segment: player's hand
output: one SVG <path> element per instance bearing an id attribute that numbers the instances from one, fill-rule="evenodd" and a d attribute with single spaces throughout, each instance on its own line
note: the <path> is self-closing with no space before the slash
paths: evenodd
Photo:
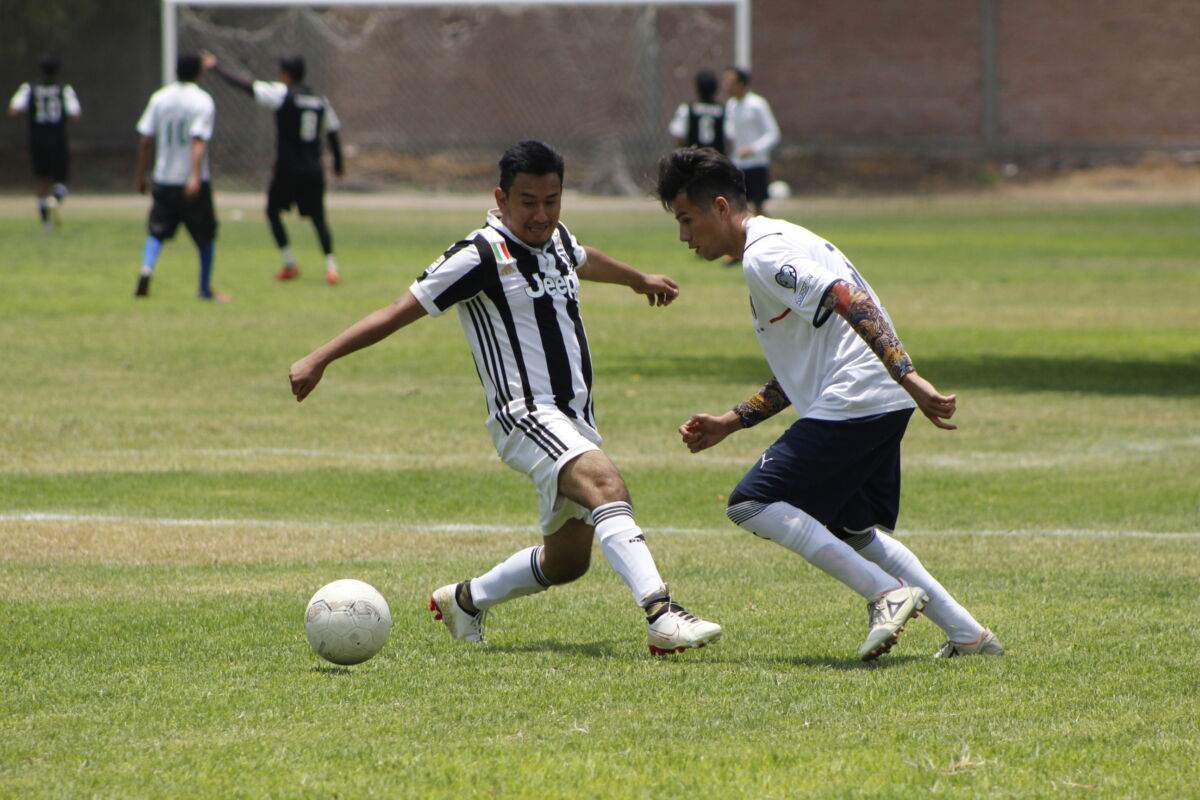
<path id="1" fill-rule="evenodd" d="M 145 175 L 139 175 L 135 177 L 135 183 L 136 189 L 139 194 L 147 194 L 148 190 L 148 182 Z"/>
<path id="2" fill-rule="evenodd" d="M 649 306 L 667 306 L 679 296 L 679 288 L 676 282 L 667 276 L 658 274 L 643 275 L 644 279 L 640 286 L 633 288 L 638 293 L 647 296 Z"/>
<path id="3" fill-rule="evenodd" d="M 738 150 L 739 157 L 746 158 L 750 157 L 754 152 L 753 148 L 749 147 L 743 147 Z"/>
<path id="4" fill-rule="evenodd" d="M 289 378 L 292 391 L 298 403 L 303 401 L 315 388 L 322 378 L 325 367 L 323 363 L 314 360 L 309 356 L 299 360 L 292 365 L 289 371 Z"/>
<path id="5" fill-rule="evenodd" d="M 956 410 L 956 395 L 945 396 L 939 393 L 933 385 L 913 371 L 905 375 L 900 382 L 901 386 L 907 391 L 917 404 L 922 413 L 937 427 L 946 430 L 956 430 L 957 426 L 944 421 L 951 418 Z"/>
<path id="6" fill-rule="evenodd" d="M 203 69 L 208 70 L 212 69 L 217 65 L 218 61 L 217 57 L 211 52 L 205 49 L 201 49 L 201 60 Z"/>
<path id="7" fill-rule="evenodd" d="M 727 419 L 716 417 L 706 414 L 693 414 L 678 430 L 684 443 L 693 454 L 716 445 L 729 435 L 735 429 Z"/>
<path id="8" fill-rule="evenodd" d="M 190 199 L 194 198 L 200 194 L 202 182 L 198 174 L 190 175 L 184 188 L 185 196 Z"/>

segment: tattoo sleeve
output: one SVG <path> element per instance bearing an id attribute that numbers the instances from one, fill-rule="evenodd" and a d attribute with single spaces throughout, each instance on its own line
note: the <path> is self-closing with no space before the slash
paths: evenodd
<path id="1" fill-rule="evenodd" d="M 774 415 L 791 405 L 791 401 L 787 397 L 777 379 L 773 377 L 757 393 L 733 408 L 740 421 L 743 428 L 749 428 Z"/>
<path id="2" fill-rule="evenodd" d="M 832 284 L 822 300 L 823 307 L 842 316 L 868 345 L 884 365 L 894 380 L 899 381 L 908 373 L 914 371 L 912 361 L 905 351 L 894 329 L 880 308 L 866 291 L 843 280 L 838 280 Z"/>

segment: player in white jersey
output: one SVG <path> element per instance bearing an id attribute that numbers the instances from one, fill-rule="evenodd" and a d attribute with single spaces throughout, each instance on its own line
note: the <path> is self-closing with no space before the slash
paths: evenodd
<path id="1" fill-rule="evenodd" d="M 645 274 L 593 248 L 581 246 L 558 220 L 564 173 L 562 156 L 542 142 L 524 141 L 508 149 L 500 161 L 500 180 L 494 194 L 499 209 L 489 213 L 485 224 L 436 259 L 396 302 L 367 316 L 290 368 L 291 388 L 299 401 L 308 396 L 332 361 L 374 343 L 427 315 L 438 316 L 456 305 L 486 394 L 487 426 L 503 462 L 530 477 L 538 493 L 543 544 L 521 550 L 478 577 L 443 586 L 432 593 L 430 607 L 455 639 L 482 642 L 484 617 L 492 606 L 580 578 L 589 568 L 593 537 L 646 613 L 650 652 L 662 654 L 713 644 L 723 636 L 719 625 L 694 617 L 672 599 L 634 518 L 628 490 L 617 468 L 603 452 L 593 416 L 591 357 L 579 308 L 580 280 L 622 284 L 647 297 L 651 306 L 668 306 L 679 292 L 675 283 L 665 275 Z"/>
<path id="2" fill-rule="evenodd" d="M 756 214 L 762 214 L 770 183 L 769 167 L 771 152 L 780 142 L 780 130 L 768 102 L 760 95 L 750 90 L 750 74 L 746 69 L 731 67 L 724 72 L 723 85 L 728 97 L 725 110 L 725 133 L 731 160 L 743 172 L 747 196 Z"/>
<path id="3" fill-rule="evenodd" d="M 134 183 L 139 193 L 151 192 L 153 201 L 148 220 L 148 235 L 143 248 L 142 264 L 135 296 L 148 297 L 153 272 L 164 242 L 172 238 L 181 221 L 199 250 L 200 270 L 198 298 L 226 303 L 229 298 L 214 291 L 211 282 L 217 224 L 213 203 L 208 155 L 208 145 L 213 133 L 215 109 L 211 96 L 195 84 L 202 71 L 200 56 L 184 53 L 177 60 L 177 81 L 161 88 L 152 95 L 136 127 L 140 137 Z M 155 154 L 152 188 L 145 175 L 152 150 Z"/>
<path id="4" fill-rule="evenodd" d="M 714 446 L 731 433 L 755 425 L 792 404 L 800 418 L 761 457 L 729 496 L 727 514 L 737 525 L 796 552 L 868 599 L 869 633 L 858 654 L 866 661 L 888 652 L 909 619 L 922 610 L 949 636 L 935 656 L 1002 655 L 1001 643 L 949 594 L 909 549 L 887 533 L 895 528 L 899 509 L 901 440 L 914 406 L 939 428 L 952 429 L 957 397 L 942 395 L 915 370 L 878 298 L 848 259 L 831 243 L 797 225 L 752 214 L 748 209 L 743 175 L 732 162 L 709 148 L 676 151 L 660 161 L 656 194 L 678 221 L 681 240 L 709 261 L 725 256 L 740 257 L 749 290 L 754 328 L 774 377 L 756 394 L 722 415 L 695 414 L 679 428 L 684 442 L 693 453 Z"/>

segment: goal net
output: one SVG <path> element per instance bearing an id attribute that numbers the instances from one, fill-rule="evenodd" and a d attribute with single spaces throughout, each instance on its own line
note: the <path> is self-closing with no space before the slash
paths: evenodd
<path id="1" fill-rule="evenodd" d="M 565 154 L 570 186 L 589 193 L 632 194 L 644 193 L 657 158 L 673 144 L 665 129 L 677 104 L 694 98 L 694 74 L 701 69 L 719 71 L 736 61 L 735 28 L 739 2 L 589 3 L 394 5 L 281 5 L 260 7 L 171 0 L 174 40 L 164 53 L 212 50 L 224 66 L 257 79 L 278 80 L 278 57 L 299 54 L 307 60 L 307 83 L 327 97 L 342 122 L 347 164 L 346 188 L 418 187 L 439 190 L 477 189 L 495 179 L 497 157 L 510 144 L 529 137 L 545 140 Z M 202 84 L 214 95 L 218 110 L 212 157 L 221 188 L 261 188 L 269 176 L 274 150 L 274 121 L 271 112 L 213 76 Z"/>

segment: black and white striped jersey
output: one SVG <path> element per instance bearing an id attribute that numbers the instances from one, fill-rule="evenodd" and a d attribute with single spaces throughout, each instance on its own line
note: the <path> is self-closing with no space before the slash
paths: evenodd
<path id="1" fill-rule="evenodd" d="M 580 281 L 576 271 L 586 263 L 586 253 L 561 222 L 546 246 L 532 249 L 510 233 L 493 210 L 484 225 L 448 249 L 409 288 L 429 315 L 440 315 L 456 304 L 485 391 L 489 415 L 508 434 L 522 417 L 540 407 L 554 407 L 594 428 L 591 357 L 579 306 Z"/>

